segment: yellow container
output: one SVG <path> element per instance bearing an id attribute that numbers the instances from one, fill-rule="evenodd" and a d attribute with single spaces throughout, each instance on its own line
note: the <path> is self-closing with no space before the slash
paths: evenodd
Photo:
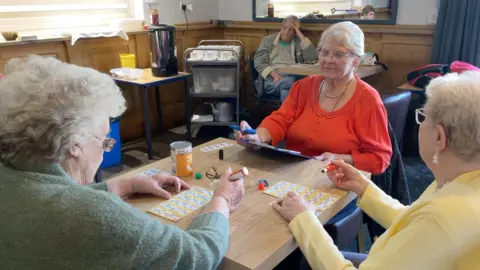
<path id="1" fill-rule="evenodd" d="M 176 176 L 181 177 L 185 177 L 193 175 L 192 160 L 192 146 L 191 142 L 185 141 L 178 141 L 170 144 L 171 154 L 172 167 L 172 171 Z"/>
<path id="2" fill-rule="evenodd" d="M 135 54 L 120 54 L 120 60 L 122 69 L 123 68 L 136 68 L 136 58 Z"/>

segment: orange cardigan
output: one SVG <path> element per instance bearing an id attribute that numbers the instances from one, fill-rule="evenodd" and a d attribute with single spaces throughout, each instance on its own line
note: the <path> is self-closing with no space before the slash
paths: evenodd
<path id="1" fill-rule="evenodd" d="M 270 133 L 272 138 L 272 145 L 276 145 L 285 138 L 286 148 L 297 151 L 308 156 L 316 156 L 326 152 L 351 155 L 356 168 L 376 174 L 382 173 L 388 166 L 392 154 L 392 150 L 388 130 L 388 119 L 384 105 L 377 91 L 372 87 L 357 77 L 357 86 L 354 94 L 345 106 L 334 112 L 324 112 L 318 103 L 318 90 L 323 76 L 310 76 L 295 83 L 292 87 L 288 96 L 279 109 L 263 120 L 260 126 L 267 129 Z"/>

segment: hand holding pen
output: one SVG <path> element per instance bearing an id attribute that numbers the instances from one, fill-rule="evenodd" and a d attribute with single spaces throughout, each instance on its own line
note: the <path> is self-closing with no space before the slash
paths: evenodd
<path id="1" fill-rule="evenodd" d="M 248 143 L 258 144 L 262 143 L 262 142 L 256 131 L 252 129 L 246 121 L 242 121 L 239 127 L 237 126 L 231 126 L 231 128 L 235 130 L 235 137 L 238 144 L 245 146 L 249 146 Z"/>

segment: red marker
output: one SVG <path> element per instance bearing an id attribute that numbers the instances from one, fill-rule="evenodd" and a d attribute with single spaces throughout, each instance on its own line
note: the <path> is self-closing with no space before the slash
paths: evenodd
<path id="1" fill-rule="evenodd" d="M 333 165 L 334 164 L 330 164 L 328 165 L 324 168 L 322 169 L 322 173 L 326 173 L 334 170 L 337 169 L 337 166 Z"/>

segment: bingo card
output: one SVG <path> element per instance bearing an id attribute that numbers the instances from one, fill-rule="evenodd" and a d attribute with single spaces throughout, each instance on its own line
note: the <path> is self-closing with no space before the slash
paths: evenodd
<path id="1" fill-rule="evenodd" d="M 170 199 L 163 202 L 147 211 L 148 212 L 167 219 L 175 222 L 181 219 L 206 204 L 210 200 L 213 195 L 213 191 L 206 189 L 198 187 L 193 187 L 190 189 L 182 192 L 174 196 Z"/>
<path id="2" fill-rule="evenodd" d="M 153 169 L 150 169 L 141 173 L 137 174 L 138 175 L 143 175 L 151 177 L 152 176 L 156 174 L 162 173 L 167 174 L 171 174 L 169 173 L 155 168 L 151 168 Z"/>
<path id="3" fill-rule="evenodd" d="M 325 210 L 338 200 L 341 197 L 337 195 L 316 190 L 303 186 L 291 183 L 284 181 L 282 181 L 272 186 L 263 192 L 274 197 L 283 198 L 289 191 L 293 191 L 310 203 L 316 206 L 316 214 L 319 214 L 320 212 Z"/>

